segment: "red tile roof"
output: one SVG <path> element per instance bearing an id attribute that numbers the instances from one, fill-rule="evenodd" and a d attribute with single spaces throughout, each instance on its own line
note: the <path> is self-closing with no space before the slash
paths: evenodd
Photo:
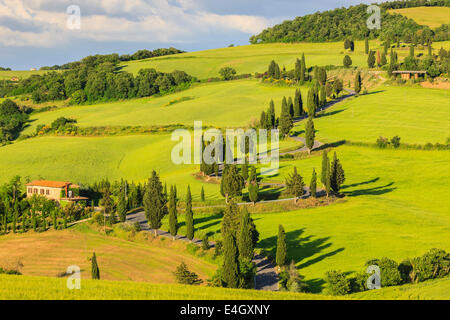
<path id="1" fill-rule="evenodd" d="M 36 180 L 38 181 L 33 181 L 25 185 L 28 186 L 37 186 L 42 187 L 59 188 L 63 188 L 67 185 L 72 185 L 72 187 L 78 187 L 75 185 L 73 185 L 69 182 L 52 181 L 42 180 Z"/>

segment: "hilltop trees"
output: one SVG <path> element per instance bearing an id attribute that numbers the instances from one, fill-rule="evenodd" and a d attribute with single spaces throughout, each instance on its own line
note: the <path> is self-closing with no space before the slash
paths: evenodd
<path id="1" fill-rule="evenodd" d="M 167 209 L 166 205 L 167 201 L 167 197 L 163 193 L 163 188 L 159 177 L 154 170 L 150 179 L 149 179 L 145 189 L 143 200 L 145 213 L 150 227 L 155 230 L 155 236 L 157 235 L 157 231 L 161 226 L 161 221 L 163 217 L 167 214 Z"/>
<path id="2" fill-rule="evenodd" d="M 295 166 L 292 174 L 288 176 L 285 183 L 286 185 L 286 189 L 288 193 L 294 196 L 294 202 L 298 202 L 296 200 L 304 194 L 304 186 L 303 178 L 298 174 L 297 169 Z"/>
<path id="3" fill-rule="evenodd" d="M 308 118 L 308 119 L 305 126 L 305 142 L 306 146 L 308 149 L 308 153 L 310 153 L 314 146 L 315 132 L 314 124 L 312 118 Z"/>

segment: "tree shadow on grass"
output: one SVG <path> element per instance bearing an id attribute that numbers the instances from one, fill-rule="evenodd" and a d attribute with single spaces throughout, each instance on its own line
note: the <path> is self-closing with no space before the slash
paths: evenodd
<path id="1" fill-rule="evenodd" d="M 304 229 L 297 229 L 299 230 L 291 231 L 286 233 L 287 253 L 288 261 L 293 260 L 297 265 L 301 275 L 301 269 L 317 263 L 327 258 L 335 255 L 344 250 L 344 248 L 340 248 L 327 252 L 322 252 L 332 246 L 332 242 L 329 241 L 330 237 L 314 238 L 314 235 L 302 236 L 304 233 Z M 276 254 L 276 248 L 277 236 L 273 236 L 262 240 L 258 243 L 258 247 L 263 248 L 273 260 L 275 260 Z M 315 279 L 310 281 L 311 283 L 310 290 L 313 292 L 320 292 L 324 281 L 320 279 Z"/>
<path id="2" fill-rule="evenodd" d="M 348 109 L 339 109 L 341 110 L 336 110 L 328 112 L 320 113 L 315 117 L 318 118 L 326 117 L 341 113 L 342 112 Z"/>
<path id="3" fill-rule="evenodd" d="M 352 191 L 344 192 L 342 193 L 349 197 L 352 197 L 364 195 L 380 195 L 388 193 L 393 191 L 397 189 L 396 187 L 390 187 L 395 184 L 393 183 L 395 182 L 391 182 L 383 186 L 379 186 L 371 188 L 361 189 Z"/>
<path id="4" fill-rule="evenodd" d="M 314 149 L 316 151 L 323 150 L 329 148 L 335 148 L 345 144 L 346 142 L 346 140 L 335 141 L 337 142 L 328 143 L 324 144 L 319 147 Z"/>
<path id="5" fill-rule="evenodd" d="M 345 189 L 353 187 L 355 187 L 368 184 L 377 182 L 380 178 L 381 177 L 376 177 L 376 178 L 362 182 L 352 184 L 348 185 L 344 185 L 340 188 L 342 189 Z"/>

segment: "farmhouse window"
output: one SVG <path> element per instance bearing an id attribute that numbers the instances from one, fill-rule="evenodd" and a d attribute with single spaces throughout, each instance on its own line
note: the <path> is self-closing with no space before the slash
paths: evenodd
<path id="1" fill-rule="evenodd" d="M 44 189 L 40 189 L 40 193 L 42 196 L 45 192 L 45 190 Z"/>
<path id="2" fill-rule="evenodd" d="M 48 188 L 46 191 L 46 195 L 49 195 L 50 194 L 50 190 Z"/>
<path id="3" fill-rule="evenodd" d="M 38 193 L 38 189 L 34 189 L 34 192 L 32 193 L 37 194 Z"/>
<path id="4" fill-rule="evenodd" d="M 28 193 L 33 193 L 33 189 L 32 188 L 28 188 Z"/>

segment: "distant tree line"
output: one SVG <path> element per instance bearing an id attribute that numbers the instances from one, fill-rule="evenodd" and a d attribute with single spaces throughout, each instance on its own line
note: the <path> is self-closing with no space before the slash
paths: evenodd
<path id="1" fill-rule="evenodd" d="M 11 68 L 7 67 L 9 68 L 0 67 L 0 71 L 11 71 Z"/>
<path id="2" fill-rule="evenodd" d="M 382 22 L 383 26 L 380 30 L 376 29 L 368 30 L 366 23 L 368 17 L 367 10 L 368 5 L 363 4 L 346 8 L 340 8 L 323 12 L 319 12 L 290 20 L 266 29 L 259 34 L 253 36 L 249 39 L 252 44 L 261 43 L 284 42 L 323 42 L 344 40 L 348 38 L 356 40 L 364 40 L 365 36 L 370 39 L 374 39 L 378 38 L 383 39 L 392 38 L 408 40 L 414 34 L 421 30 L 429 35 L 430 39 L 439 40 L 447 40 L 449 36 L 439 28 L 432 31 L 429 27 L 419 25 L 413 20 L 399 14 L 390 14 L 386 11 L 392 3 L 388 2 L 381 5 Z M 426 1 L 402 1 L 398 4 L 405 3 L 402 5 L 417 6 L 424 5 Z M 447 0 L 443 1 L 431 1 L 427 5 L 440 6 L 450 6 Z"/>
<path id="3" fill-rule="evenodd" d="M 168 48 L 161 48 L 153 50 L 149 50 L 143 49 L 136 52 L 132 54 L 126 54 L 120 55 L 116 53 L 103 55 L 99 55 L 89 56 L 81 60 L 82 61 L 71 62 L 62 65 L 46 66 L 40 68 L 40 70 L 66 70 L 74 68 L 83 63 L 83 60 L 89 59 L 93 59 L 100 61 L 116 62 L 146 59 L 150 58 L 176 54 L 182 53 L 186 52 L 175 48 L 172 47 Z"/>

